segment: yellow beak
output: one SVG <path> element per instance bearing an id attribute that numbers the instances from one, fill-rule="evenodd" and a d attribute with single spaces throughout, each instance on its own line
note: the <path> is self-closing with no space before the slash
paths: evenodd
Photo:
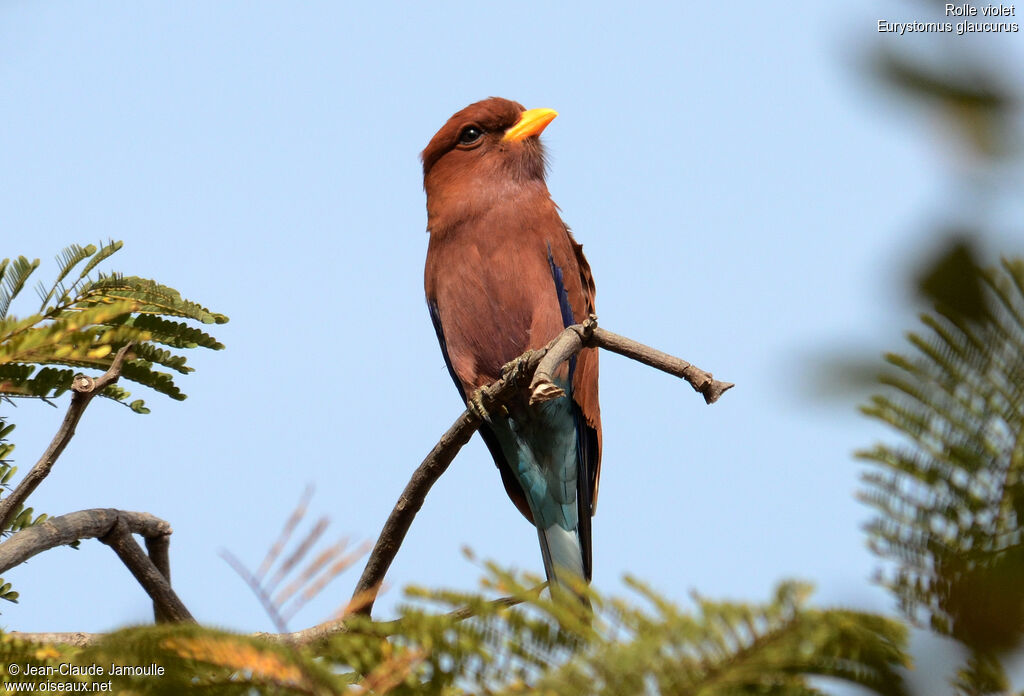
<path id="1" fill-rule="evenodd" d="M 520 141 L 527 137 L 540 134 L 545 128 L 558 114 L 555 110 L 544 108 L 526 110 L 522 113 L 517 123 L 505 132 L 503 140 Z"/>

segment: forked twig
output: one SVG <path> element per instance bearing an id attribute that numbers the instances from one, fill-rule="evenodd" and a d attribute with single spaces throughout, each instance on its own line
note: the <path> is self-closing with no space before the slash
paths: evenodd
<path id="1" fill-rule="evenodd" d="M 20 564 L 41 552 L 82 539 L 97 538 L 112 547 L 153 600 L 155 617 L 159 621 L 190 621 L 194 620 L 184 605 L 171 588 L 167 549 L 172 529 L 168 523 L 146 513 L 101 508 L 81 511 L 52 518 L 18 531 L 0 545 L 0 574 Z M 139 534 L 145 538 L 150 555 L 146 556 L 131 535 Z"/>

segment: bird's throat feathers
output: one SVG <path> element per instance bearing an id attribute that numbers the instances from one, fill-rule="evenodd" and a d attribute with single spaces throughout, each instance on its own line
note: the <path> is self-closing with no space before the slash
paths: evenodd
<path id="1" fill-rule="evenodd" d="M 537 179 L 526 181 L 505 178 L 493 181 L 466 186 L 442 186 L 432 194 L 428 189 L 427 199 L 428 231 L 433 235 L 447 235 L 463 228 L 474 228 L 478 222 L 488 221 L 492 224 L 487 227 L 493 230 L 508 230 L 521 229 L 531 221 L 521 218 L 553 213 L 557 216 L 557 207 L 552 200 L 544 182 Z"/>

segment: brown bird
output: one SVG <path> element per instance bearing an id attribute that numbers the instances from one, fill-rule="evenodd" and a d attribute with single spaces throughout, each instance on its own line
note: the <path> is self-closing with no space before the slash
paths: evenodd
<path id="1" fill-rule="evenodd" d="M 422 154 L 430 238 L 425 269 L 425 287 L 428 306 L 446 364 L 463 399 L 468 403 L 478 389 L 502 377 L 501 367 L 527 350 L 541 348 L 567 325 L 580 322 L 594 312 L 595 287 L 590 267 L 551 198 L 545 182 L 546 158 L 538 135 L 558 114 L 550 109 L 526 110 L 518 103 L 497 97 L 472 104 L 453 115 L 431 140 Z M 499 470 L 506 491 L 521 513 L 537 527 L 547 579 L 565 586 L 566 572 L 590 580 L 592 573 L 591 519 L 597 495 L 601 452 L 601 429 L 598 396 L 598 352 L 587 348 L 554 376 L 566 395 L 531 408 L 525 392 L 500 413 L 487 413 L 479 431 Z"/>

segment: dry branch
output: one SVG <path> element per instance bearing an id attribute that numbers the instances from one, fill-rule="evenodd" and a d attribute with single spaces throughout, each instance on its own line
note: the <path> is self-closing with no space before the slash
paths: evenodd
<path id="1" fill-rule="evenodd" d="M 584 323 L 567 327 L 543 349 L 526 353 L 504 367 L 503 378 L 479 391 L 479 400 L 487 411 L 509 401 L 518 390 L 523 377 L 532 377 L 530 384 L 531 402 L 545 401 L 562 395 L 562 390 L 554 384 L 552 376 L 561 363 L 588 347 L 604 348 L 685 379 L 711 404 L 734 384 L 713 379 L 712 375 L 678 358 L 597 327 L 596 317 L 591 316 Z M 463 445 L 467 443 L 479 425 L 480 419 L 473 409 L 467 409 L 448 430 L 415 471 L 388 518 L 353 593 L 353 600 L 361 599 L 360 613 L 369 615 L 379 588 L 429 490 L 447 468 Z M 340 620 L 313 628 L 329 631 L 331 626 L 339 627 Z"/>
<path id="2" fill-rule="evenodd" d="M 715 403 L 724 392 L 736 385 L 714 379 L 712 373 L 703 370 L 681 359 L 614 333 L 595 326 L 592 340 L 588 345 L 596 346 L 611 351 L 686 380 L 697 392 L 702 394 L 707 404 Z"/>
<path id="3" fill-rule="evenodd" d="M 156 620 L 187 621 L 194 620 L 170 586 L 166 549 L 172 529 L 168 523 L 147 513 L 123 511 L 112 509 L 90 509 L 52 518 L 19 531 L 0 544 L 0 574 L 49 549 L 87 538 L 97 538 L 112 547 L 153 600 Z M 132 537 L 133 532 L 146 538 L 151 550 L 155 549 L 155 558 L 147 557 Z"/>
<path id="4" fill-rule="evenodd" d="M 31 633 L 12 631 L 7 633 L 10 637 L 19 640 L 38 644 L 57 645 L 78 648 L 86 647 L 98 641 L 104 634 L 98 634 L 82 632 L 47 632 Z"/>
<path id="5" fill-rule="evenodd" d="M 560 397 L 563 393 L 552 377 L 559 366 L 585 348 L 603 348 L 686 380 L 711 405 L 734 384 L 713 379 L 712 374 L 678 358 L 598 327 L 592 315 L 584 323 L 568 327 L 541 350 L 529 351 L 504 367 L 502 378 L 480 390 L 476 396 L 487 411 L 510 400 L 521 387 L 524 378 L 530 378 L 531 403 Z M 368 560 L 347 608 L 339 618 L 294 633 L 256 634 L 267 639 L 305 645 L 319 643 L 346 629 L 345 617 L 355 612 L 369 615 L 382 582 L 428 492 L 479 426 L 480 418 L 474 409 L 467 409 L 455 421 L 415 471 L 389 516 Z M 11 633 L 16 637 L 31 641 L 85 647 L 99 636 L 83 633 Z M 152 563 L 167 579 L 166 546 L 160 547 L 159 535 L 151 538 L 146 535 Z M 0 572 L 4 571 L 5 548 L 20 535 L 53 522 L 49 521 L 22 531 L 0 546 Z M 30 555 L 80 537 L 68 537 L 34 551 Z M 253 580 L 257 581 L 268 569 L 270 563 L 264 563 Z M 471 615 L 467 610 L 456 610 L 453 615 L 461 619 Z M 123 360 L 123 348 L 107 375 Z M 511 605 L 519 600 L 503 598 L 495 602 Z M 124 522 L 128 529 L 138 532 L 128 517 Z M 159 521 L 143 513 L 124 513 L 120 515 L 135 515 Z M 275 559 L 280 550 L 276 545 L 270 556 Z M 83 536 L 102 536 L 109 532 L 108 526 L 102 534 L 87 534 Z M 52 458 L 56 459 L 65 444 L 65 440 Z M 162 605 L 157 614 L 172 611 Z M 119 532 L 115 539 L 123 539 L 124 532 Z"/>
<path id="6" fill-rule="evenodd" d="M 348 630 L 343 621 L 326 622 L 317 626 L 294 632 L 267 633 L 257 632 L 249 635 L 256 638 L 261 638 L 272 642 L 289 644 L 301 647 L 321 645 L 331 638 Z M 22 641 L 76 647 L 85 647 L 95 643 L 105 635 L 81 632 L 42 632 L 38 633 L 20 632 L 10 632 L 9 635 Z M 522 597 L 500 597 L 488 602 L 489 606 L 502 608 L 517 606 L 526 600 Z M 448 612 L 448 616 L 460 621 L 472 618 L 478 614 L 472 607 L 462 607 Z M 375 626 L 385 634 L 391 627 L 397 632 L 400 628 L 400 620 L 375 622 Z M 546 582 L 533 588 L 527 593 L 527 597 L 537 597 L 546 586 Z"/>
<path id="7" fill-rule="evenodd" d="M 170 585 L 171 580 L 169 556 L 169 547 L 170 533 L 156 536 L 144 536 L 147 554 L 155 567 Z M 154 601 L 154 615 L 157 623 L 162 623 L 172 621 L 172 617 L 166 614 L 158 604 Z"/>
<path id="8" fill-rule="evenodd" d="M 136 579 L 153 600 L 155 618 L 159 622 L 195 621 L 187 609 L 170 586 L 169 579 L 160 572 L 152 561 L 142 550 L 132 536 L 131 532 L 120 516 L 108 534 L 99 539 L 111 547 L 132 573 Z"/>

